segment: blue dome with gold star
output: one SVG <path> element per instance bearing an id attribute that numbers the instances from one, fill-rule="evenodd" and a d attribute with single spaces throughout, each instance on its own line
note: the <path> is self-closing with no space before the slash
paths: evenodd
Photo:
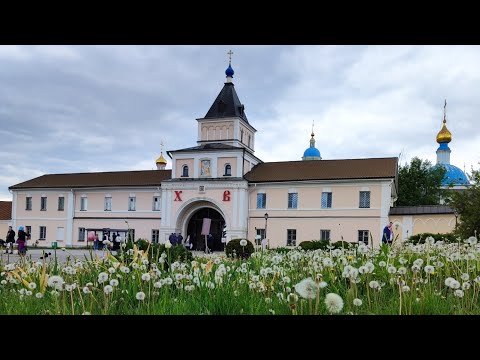
<path id="1" fill-rule="evenodd" d="M 317 148 L 313 147 L 310 147 L 306 149 L 303 156 L 306 157 L 321 157 L 320 152 Z"/>
<path id="2" fill-rule="evenodd" d="M 446 173 L 443 180 L 442 181 L 442 185 L 445 186 L 449 186 L 450 184 L 457 185 L 468 185 L 470 184 L 468 179 L 465 173 L 459 168 L 453 165 L 449 164 L 438 164 L 433 167 L 433 168 L 437 168 L 437 166 L 442 166 L 446 169 Z"/>

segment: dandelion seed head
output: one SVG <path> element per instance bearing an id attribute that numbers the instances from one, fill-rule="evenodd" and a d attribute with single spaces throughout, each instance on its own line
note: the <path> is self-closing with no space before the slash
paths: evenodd
<path id="1" fill-rule="evenodd" d="M 343 308 L 344 303 L 342 298 L 338 295 L 334 293 L 330 293 L 326 295 L 325 302 L 326 307 L 329 312 L 333 314 L 334 313 L 340 313 Z"/>
<path id="2" fill-rule="evenodd" d="M 362 300 L 358 298 L 355 298 L 353 301 L 353 305 L 357 306 L 361 306 L 362 304 Z"/>

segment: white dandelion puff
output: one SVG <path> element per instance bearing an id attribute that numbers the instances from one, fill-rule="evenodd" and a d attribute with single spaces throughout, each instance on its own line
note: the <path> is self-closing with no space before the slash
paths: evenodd
<path id="1" fill-rule="evenodd" d="M 63 288 L 63 284 L 65 283 L 62 277 L 55 275 L 50 277 L 49 278 L 47 284 L 48 286 L 53 288 L 57 290 L 62 290 Z"/>
<path id="2" fill-rule="evenodd" d="M 143 292 L 137 292 L 136 297 L 137 300 L 142 301 L 145 299 L 145 293 Z"/>
<path id="3" fill-rule="evenodd" d="M 98 281 L 99 283 L 103 283 L 108 280 L 109 275 L 105 272 L 100 272 L 102 273 L 99 273 L 98 277 Z"/>
<path id="4" fill-rule="evenodd" d="M 318 286 L 311 278 L 308 278 L 303 280 L 299 283 L 295 285 L 295 289 L 299 294 L 302 297 L 308 299 L 315 299 L 316 297 L 317 290 Z"/>
<path id="5" fill-rule="evenodd" d="M 340 313 L 343 308 L 344 303 L 342 298 L 338 295 L 334 293 L 330 293 L 326 295 L 325 302 L 327 309 L 330 313 Z"/>
<path id="6" fill-rule="evenodd" d="M 353 305 L 357 306 L 361 306 L 362 304 L 362 300 L 357 298 L 356 297 L 353 301 Z"/>
<path id="7" fill-rule="evenodd" d="M 428 265 L 424 267 L 424 269 L 425 273 L 430 274 L 434 273 L 434 269 L 435 270 L 433 266 L 432 265 Z"/>

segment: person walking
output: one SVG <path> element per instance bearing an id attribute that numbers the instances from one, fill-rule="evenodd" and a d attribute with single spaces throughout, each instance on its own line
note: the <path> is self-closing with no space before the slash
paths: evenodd
<path id="1" fill-rule="evenodd" d="M 26 253 L 27 248 L 26 243 L 28 235 L 24 230 L 24 226 L 20 226 L 18 232 L 18 237 L 17 241 L 18 245 L 18 251 L 19 255 L 25 255 Z"/>
<path id="2" fill-rule="evenodd" d="M 393 222 L 391 222 L 384 228 L 383 232 L 382 243 L 386 244 L 391 245 L 393 240 L 393 230 L 392 228 Z"/>
<path id="3" fill-rule="evenodd" d="M 7 254 L 9 249 L 10 249 L 10 253 L 13 254 L 13 245 L 15 242 L 15 237 L 16 233 L 15 232 L 12 228 L 12 226 L 9 226 L 8 229 L 6 239 L 6 249 L 5 254 Z"/>

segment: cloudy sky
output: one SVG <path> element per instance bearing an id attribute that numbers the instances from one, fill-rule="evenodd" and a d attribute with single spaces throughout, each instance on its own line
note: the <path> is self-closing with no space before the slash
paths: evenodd
<path id="1" fill-rule="evenodd" d="M 155 159 L 160 155 L 160 141 L 164 141 L 166 151 L 197 145 L 197 118 L 203 117 L 222 88 L 228 63 L 227 51 L 233 49 L 234 84 L 251 125 L 257 129 L 255 154 L 264 161 L 299 161 L 309 143 L 312 121 L 315 120 L 316 145 L 324 159 L 332 159 L 398 156 L 403 149 L 402 164 L 415 156 L 435 162 L 437 145 L 434 139 L 442 124 L 444 99 L 447 99 L 447 126 L 453 134 L 451 163 L 463 169 L 478 168 L 480 159 L 480 134 L 478 123 L 480 116 L 480 46 L 147 46 L 0 46 L 0 176 L 0 200 L 10 200 L 9 186 L 48 173 L 138 170 L 155 168 Z"/>

